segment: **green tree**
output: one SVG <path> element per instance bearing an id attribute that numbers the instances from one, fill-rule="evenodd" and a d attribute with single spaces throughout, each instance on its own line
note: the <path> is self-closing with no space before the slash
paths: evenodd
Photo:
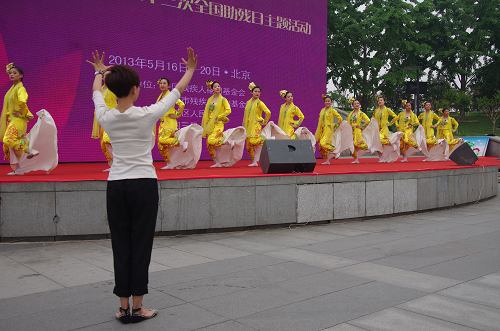
<path id="1" fill-rule="evenodd" d="M 482 97 L 478 99 L 478 106 L 480 110 L 482 110 L 491 122 L 492 124 L 492 134 L 495 135 L 496 133 L 497 121 L 500 117 L 500 91 L 497 91 L 493 97 Z"/>

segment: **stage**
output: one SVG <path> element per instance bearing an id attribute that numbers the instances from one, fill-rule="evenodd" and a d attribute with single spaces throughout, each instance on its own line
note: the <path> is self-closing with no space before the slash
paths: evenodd
<path id="1" fill-rule="evenodd" d="M 260 168 L 247 167 L 249 161 L 242 161 L 232 168 L 210 168 L 211 162 L 203 161 L 193 170 L 158 170 L 160 202 L 156 231 L 160 234 L 171 234 L 212 231 L 317 222 L 334 221 L 413 213 L 440 208 L 446 208 L 487 199 L 497 194 L 497 179 L 500 162 L 496 157 L 481 157 L 474 166 L 459 166 L 450 161 L 442 162 L 422 162 L 422 158 L 416 157 L 405 163 L 379 164 L 376 158 L 362 158 L 360 164 L 351 164 L 352 158 L 343 158 L 333 161 L 331 165 L 321 165 L 319 160 L 314 173 L 272 174 L 263 174 Z M 59 165 L 51 174 L 33 173 L 21 176 L 7 176 L 9 166 L 0 165 L 0 241 L 22 240 L 55 240 L 104 237 L 108 235 L 105 200 L 107 173 L 103 172 L 106 167 L 105 163 L 70 163 Z M 165 164 L 154 163 L 158 169 Z"/>
<path id="2" fill-rule="evenodd" d="M 200 161 L 195 169 L 181 170 L 161 170 L 160 168 L 166 164 L 162 162 L 154 162 L 159 181 L 172 180 L 189 180 L 223 178 L 243 178 L 287 176 L 320 176 L 325 175 L 370 174 L 448 170 L 492 166 L 500 166 L 500 161 L 495 157 L 481 157 L 475 165 L 465 167 L 456 165 L 453 161 L 435 162 L 422 162 L 423 157 L 412 157 L 405 163 L 398 162 L 392 163 L 377 163 L 378 158 L 368 157 L 361 159 L 360 164 L 352 164 L 352 158 L 341 158 L 337 160 L 332 160 L 332 165 L 322 165 L 323 160 L 319 159 L 313 173 L 267 174 L 263 174 L 260 167 L 247 167 L 250 161 L 242 160 L 233 167 L 229 168 L 210 168 L 212 161 Z M 104 163 L 62 163 L 49 174 L 42 172 L 35 172 L 20 176 L 11 176 L 7 175 L 11 170 L 8 165 L 0 165 L 0 183 L 23 183 L 46 182 L 69 182 L 92 181 L 103 181 L 107 179 L 108 173 L 102 171 L 109 167 Z"/>

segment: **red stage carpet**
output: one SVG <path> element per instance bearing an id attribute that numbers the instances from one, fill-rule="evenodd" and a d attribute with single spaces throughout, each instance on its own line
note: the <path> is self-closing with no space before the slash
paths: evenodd
<path id="1" fill-rule="evenodd" d="M 495 157 L 481 157 L 474 166 L 459 166 L 451 161 L 437 162 L 422 162 L 423 157 L 416 157 L 405 163 L 397 162 L 389 164 L 382 164 L 377 162 L 378 158 L 362 158 L 360 164 L 351 164 L 352 158 L 341 159 L 333 161 L 331 165 L 321 165 L 322 160 L 318 160 L 314 173 L 268 174 L 263 174 L 260 167 L 247 167 L 249 161 L 244 160 L 229 168 L 209 168 L 214 163 L 210 161 L 201 161 L 194 170 L 159 170 L 165 163 L 155 162 L 159 180 L 179 180 L 221 178 L 235 178 L 269 176 L 294 176 L 299 175 L 303 176 L 349 174 L 407 172 L 441 170 L 446 170 L 475 167 L 490 166 L 496 166 L 500 168 L 500 161 Z M 107 168 L 106 163 L 67 163 L 59 165 L 52 173 L 47 175 L 43 172 L 35 172 L 20 176 L 11 176 L 5 175 L 11 171 L 8 165 L 0 165 L 0 183 L 31 182 L 68 182 L 102 180 L 107 180 L 107 173 L 102 171 Z"/>

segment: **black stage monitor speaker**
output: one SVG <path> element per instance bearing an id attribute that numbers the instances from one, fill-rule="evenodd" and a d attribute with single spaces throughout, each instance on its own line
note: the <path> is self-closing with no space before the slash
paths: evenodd
<path id="1" fill-rule="evenodd" d="M 471 165 L 475 163 L 478 159 L 478 157 L 467 143 L 464 143 L 458 147 L 450 154 L 449 158 L 457 164 L 460 165 Z"/>
<path id="2" fill-rule="evenodd" d="M 260 164 L 261 168 L 264 173 L 280 173 L 303 172 L 312 172 L 317 164 L 310 140 L 265 140 L 260 157 Z"/>

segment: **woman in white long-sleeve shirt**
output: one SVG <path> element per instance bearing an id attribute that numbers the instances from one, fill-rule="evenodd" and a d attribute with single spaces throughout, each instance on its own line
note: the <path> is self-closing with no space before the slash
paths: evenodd
<path id="1" fill-rule="evenodd" d="M 105 66 L 103 62 L 104 54 L 94 53 L 92 61 L 87 61 L 95 68 L 95 79 L 93 85 L 93 99 L 95 106 L 95 114 L 99 123 L 108 134 L 113 146 L 113 161 L 108 178 L 107 193 L 107 213 L 111 236 L 114 263 L 115 285 L 113 292 L 120 298 L 120 307 L 115 317 L 124 323 L 137 322 L 157 316 L 157 310 L 142 308 L 143 297 L 148 291 L 148 269 L 150 261 L 158 208 L 158 190 L 157 177 L 152 158 L 151 151 L 154 145 L 154 139 L 151 134 L 151 128 L 175 103 L 189 83 L 196 69 L 197 57 L 192 48 L 188 48 L 188 60 L 181 59 L 188 69 L 169 95 L 151 106 L 141 107 L 134 106 L 140 91 L 138 74 L 127 66 Z M 104 80 L 106 85 L 117 97 L 117 107 L 107 110 L 101 90 Z M 132 297 L 132 311 L 129 302 L 129 297 Z"/>

